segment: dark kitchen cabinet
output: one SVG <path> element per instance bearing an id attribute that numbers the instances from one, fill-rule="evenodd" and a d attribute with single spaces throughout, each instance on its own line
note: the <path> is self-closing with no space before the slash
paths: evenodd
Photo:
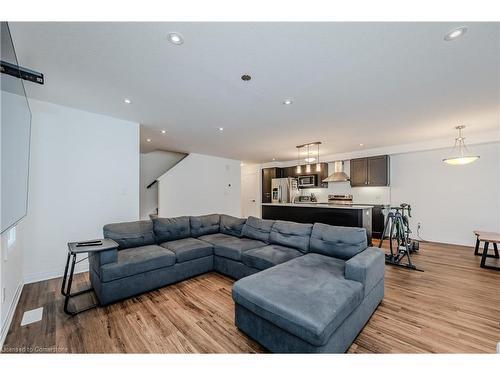
<path id="1" fill-rule="evenodd" d="M 290 166 L 292 167 L 287 167 L 283 168 L 283 177 L 297 177 L 296 168 L 296 166 Z"/>
<path id="2" fill-rule="evenodd" d="M 352 159 L 350 162 L 350 180 L 351 186 L 365 186 L 367 183 L 367 158 L 362 158 L 358 159 Z"/>
<path id="3" fill-rule="evenodd" d="M 389 158 L 386 154 L 382 156 L 372 157 L 367 159 L 367 169 L 368 179 L 367 181 L 369 186 L 389 186 Z"/>
<path id="4" fill-rule="evenodd" d="M 271 182 L 273 178 L 280 178 L 284 177 L 284 173 L 283 168 L 273 167 L 275 168 L 266 168 L 262 169 L 262 203 L 271 203 Z"/>
<path id="5" fill-rule="evenodd" d="M 386 155 L 372 157 L 353 159 L 350 162 L 350 181 L 352 187 L 367 186 L 389 186 L 389 156 Z"/>
<path id="6" fill-rule="evenodd" d="M 385 223 L 385 216 L 384 218 L 383 212 L 384 206 L 380 205 L 375 205 L 372 210 L 372 233 L 373 237 L 377 238 L 381 238 Z"/>

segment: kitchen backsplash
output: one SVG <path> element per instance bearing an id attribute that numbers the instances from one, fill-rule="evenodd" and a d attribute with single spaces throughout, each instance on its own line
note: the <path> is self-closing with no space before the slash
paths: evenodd
<path id="1" fill-rule="evenodd" d="M 313 192 L 316 197 L 318 202 L 327 202 L 329 194 L 353 194 L 353 203 L 362 204 L 390 204 L 390 187 L 356 187 L 352 188 L 348 182 L 339 182 L 337 183 L 330 183 L 328 188 L 301 189 L 301 195 L 309 195 Z"/>

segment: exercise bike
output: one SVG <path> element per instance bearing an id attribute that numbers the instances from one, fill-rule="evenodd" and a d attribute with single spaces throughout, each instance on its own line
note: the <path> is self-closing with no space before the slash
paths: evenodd
<path id="1" fill-rule="evenodd" d="M 389 236 L 389 241 L 390 253 L 385 255 L 385 262 L 388 264 L 420 271 L 412 261 L 411 254 L 419 250 L 419 242 L 411 239 L 410 234 L 409 218 L 411 217 L 411 207 L 408 203 L 403 203 L 398 207 L 391 207 L 387 215 L 381 239 L 378 247 L 381 248 L 387 232 Z M 394 248 L 394 243 L 397 246 Z"/>

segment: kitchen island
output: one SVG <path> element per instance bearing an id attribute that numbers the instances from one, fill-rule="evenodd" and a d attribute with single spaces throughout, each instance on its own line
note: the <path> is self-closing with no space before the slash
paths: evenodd
<path id="1" fill-rule="evenodd" d="M 340 205 L 325 203 L 262 203 L 262 218 L 266 219 L 292 221 L 302 223 L 322 223 L 331 225 L 366 228 L 368 244 L 372 244 L 372 206 L 360 205 Z"/>

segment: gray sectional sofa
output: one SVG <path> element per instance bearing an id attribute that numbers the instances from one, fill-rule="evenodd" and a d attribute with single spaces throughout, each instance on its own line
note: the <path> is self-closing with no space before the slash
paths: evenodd
<path id="1" fill-rule="evenodd" d="M 384 255 L 379 249 L 367 247 L 365 230 L 360 228 L 336 227 L 323 224 L 301 224 L 292 222 L 264 220 L 253 217 L 246 219 L 214 214 L 194 217 L 158 218 L 148 221 L 109 224 L 104 226 L 104 237 L 114 239 L 120 246 L 116 249 L 90 254 L 90 279 L 100 303 L 104 305 L 207 272 L 216 271 L 238 280 L 233 286 L 233 298 L 235 302 L 235 321 L 238 328 L 272 352 L 345 352 L 366 323 L 384 296 Z"/>

